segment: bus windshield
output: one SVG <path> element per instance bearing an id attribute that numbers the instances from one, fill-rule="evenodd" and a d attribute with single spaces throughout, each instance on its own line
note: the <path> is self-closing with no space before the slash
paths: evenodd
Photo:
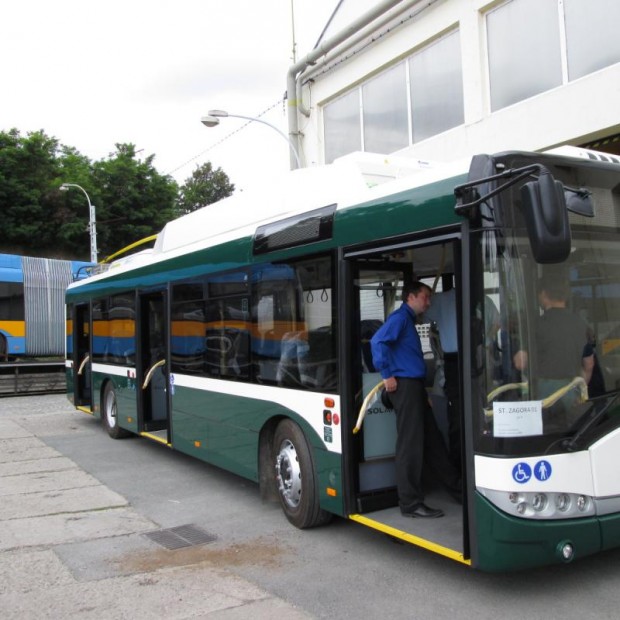
<path id="1" fill-rule="evenodd" d="M 511 223 L 502 230 L 489 228 L 479 234 L 484 269 L 484 295 L 475 312 L 480 322 L 480 346 L 479 372 L 473 371 L 480 379 L 479 400 L 483 401 L 479 423 L 478 448 L 484 452 L 514 455 L 582 449 L 611 428 L 620 425 L 620 408 L 616 406 L 616 393 L 620 388 L 620 251 L 617 234 L 620 217 L 620 190 L 618 172 L 577 166 L 563 169 L 552 168 L 552 174 L 566 185 L 581 187 L 592 193 L 594 218 L 569 213 L 572 237 L 571 254 L 564 263 L 544 265 L 535 263 L 525 229 L 519 219 L 518 190 L 510 192 L 511 203 L 516 206 L 505 219 Z"/>

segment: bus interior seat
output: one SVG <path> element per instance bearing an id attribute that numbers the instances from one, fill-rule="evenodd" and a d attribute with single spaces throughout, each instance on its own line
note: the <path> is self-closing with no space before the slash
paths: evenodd
<path id="1" fill-rule="evenodd" d="M 324 326 L 308 332 L 308 350 L 306 366 L 302 381 L 305 385 L 319 389 L 327 389 L 336 387 L 337 383 L 337 366 L 332 331 L 330 326 Z"/>
<path id="2" fill-rule="evenodd" d="M 360 322 L 361 327 L 360 331 L 361 343 L 362 367 L 364 373 L 375 373 L 376 371 L 373 363 L 370 340 L 381 326 L 382 326 L 383 322 L 377 319 L 365 319 Z"/>

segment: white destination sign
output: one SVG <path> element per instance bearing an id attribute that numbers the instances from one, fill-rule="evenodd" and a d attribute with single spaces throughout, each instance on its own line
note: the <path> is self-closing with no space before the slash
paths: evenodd
<path id="1" fill-rule="evenodd" d="M 543 431 L 542 416 L 542 401 L 519 401 L 517 402 L 497 402 L 493 403 L 493 413 L 494 417 L 493 432 L 494 436 L 499 437 L 513 437 L 541 435 Z"/>

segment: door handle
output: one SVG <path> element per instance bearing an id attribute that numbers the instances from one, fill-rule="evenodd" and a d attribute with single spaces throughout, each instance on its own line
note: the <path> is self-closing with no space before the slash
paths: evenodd
<path id="1" fill-rule="evenodd" d="M 166 360 L 162 359 L 154 364 L 148 371 L 145 377 L 144 381 L 142 385 L 142 389 L 146 389 L 151 380 L 154 373 L 157 368 L 165 365 Z"/>
<path id="2" fill-rule="evenodd" d="M 89 362 L 90 358 L 90 354 L 87 354 L 84 358 L 79 367 L 77 374 L 78 376 L 82 375 L 85 365 Z"/>

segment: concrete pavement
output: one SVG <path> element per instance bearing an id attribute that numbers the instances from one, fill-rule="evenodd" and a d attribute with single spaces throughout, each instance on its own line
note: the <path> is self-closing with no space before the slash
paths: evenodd
<path id="1" fill-rule="evenodd" d="M 218 560 L 221 555 L 202 552 L 200 546 L 169 550 L 146 538 L 144 534 L 160 530 L 159 525 L 137 512 L 124 497 L 113 491 L 44 442 L 45 435 L 83 432 L 84 414 L 74 411 L 64 396 L 0 398 L 0 615 L 4 620 L 73 617 L 98 619 L 151 618 L 182 619 L 199 618 L 230 620 L 246 618 L 265 619 L 284 614 L 288 620 L 311 618 L 307 614 L 226 569 Z M 80 562 L 79 555 L 71 551 L 92 549 L 90 559 Z M 99 567 L 93 568 L 93 557 L 102 557 Z M 148 561 L 139 561 L 144 550 L 148 550 Z"/>

